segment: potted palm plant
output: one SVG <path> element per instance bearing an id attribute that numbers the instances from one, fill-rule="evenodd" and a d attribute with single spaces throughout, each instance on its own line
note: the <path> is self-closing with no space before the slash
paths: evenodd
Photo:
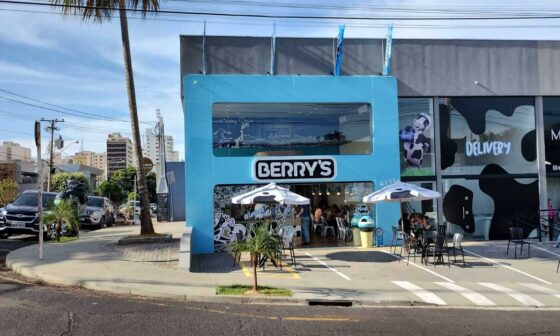
<path id="1" fill-rule="evenodd" d="M 282 246 L 280 236 L 270 232 L 268 225 L 262 223 L 261 225 L 253 227 L 251 234 L 241 240 L 232 241 L 229 245 L 229 252 L 235 254 L 245 252 L 250 252 L 250 259 L 253 272 L 253 292 L 258 293 L 257 276 L 257 270 L 260 258 L 266 256 L 272 259 L 277 258 L 281 253 Z"/>

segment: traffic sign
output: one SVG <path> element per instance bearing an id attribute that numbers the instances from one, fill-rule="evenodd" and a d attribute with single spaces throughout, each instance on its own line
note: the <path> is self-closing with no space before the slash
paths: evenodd
<path id="1" fill-rule="evenodd" d="M 146 157 L 144 157 L 143 160 L 143 168 L 144 174 L 147 174 L 153 170 L 154 165 L 151 159 Z"/>

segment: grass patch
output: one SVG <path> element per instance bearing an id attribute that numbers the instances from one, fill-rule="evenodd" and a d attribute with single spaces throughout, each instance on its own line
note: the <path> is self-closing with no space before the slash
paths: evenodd
<path id="1" fill-rule="evenodd" d="M 238 285 L 233 285 L 229 286 L 216 286 L 216 295 L 252 295 L 246 292 L 252 291 L 252 286 Z M 292 296 L 291 290 L 287 289 L 270 287 L 266 286 L 258 286 L 258 294 L 268 296 L 284 296 L 288 297 Z"/>
<path id="2" fill-rule="evenodd" d="M 60 241 L 57 241 L 56 238 L 50 240 L 48 243 L 65 243 L 73 241 L 78 240 L 79 237 L 75 236 L 70 237 L 66 236 L 62 236 L 61 238 L 60 236 Z"/>

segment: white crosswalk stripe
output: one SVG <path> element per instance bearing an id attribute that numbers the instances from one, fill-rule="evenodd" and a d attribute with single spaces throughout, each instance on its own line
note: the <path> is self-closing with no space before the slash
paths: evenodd
<path id="1" fill-rule="evenodd" d="M 531 283 L 519 283 L 519 285 L 538 291 L 544 293 L 548 294 L 557 298 L 560 299 L 560 292 L 540 285 Z"/>
<path id="2" fill-rule="evenodd" d="M 409 291 L 418 297 L 425 302 L 440 305 L 447 305 L 445 301 L 444 301 L 439 297 L 435 294 L 415 285 L 410 282 L 406 281 L 391 281 L 400 287 Z"/>
<path id="3" fill-rule="evenodd" d="M 483 286 L 503 293 L 509 296 L 522 304 L 526 306 L 543 306 L 542 303 L 527 295 L 519 292 L 510 288 L 505 287 L 494 283 L 488 283 L 480 282 L 479 284 Z"/>
<path id="4" fill-rule="evenodd" d="M 444 282 L 436 282 L 438 285 L 458 293 L 476 305 L 483 306 L 495 306 L 496 304 L 481 294 L 477 293 L 473 291 L 458 285 L 454 283 Z"/>

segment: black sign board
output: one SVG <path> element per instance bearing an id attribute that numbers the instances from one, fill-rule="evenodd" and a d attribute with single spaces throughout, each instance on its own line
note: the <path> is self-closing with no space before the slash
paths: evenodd
<path id="1" fill-rule="evenodd" d="M 260 181 L 283 180 L 330 180 L 335 178 L 336 174 L 336 162 L 333 158 L 327 157 L 315 157 L 311 158 L 276 158 L 258 159 L 254 161 L 253 172 L 255 179 Z"/>

